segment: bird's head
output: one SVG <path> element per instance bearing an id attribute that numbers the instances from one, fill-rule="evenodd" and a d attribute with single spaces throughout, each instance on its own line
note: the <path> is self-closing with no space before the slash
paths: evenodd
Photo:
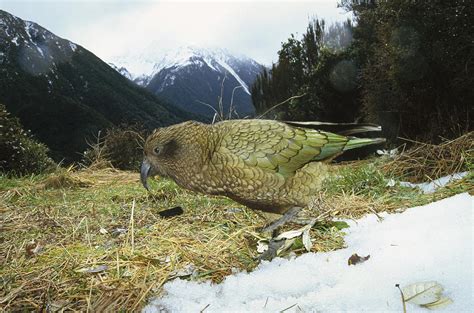
<path id="1" fill-rule="evenodd" d="M 141 167 L 141 181 L 144 187 L 149 190 L 147 180 L 149 176 L 158 175 L 175 179 L 186 167 L 193 166 L 193 164 L 189 164 L 189 158 L 195 156 L 197 152 L 198 143 L 196 141 L 196 133 L 194 130 L 199 123 L 192 122 L 183 123 L 163 128 L 158 128 L 146 139 L 144 147 L 144 158 Z"/>

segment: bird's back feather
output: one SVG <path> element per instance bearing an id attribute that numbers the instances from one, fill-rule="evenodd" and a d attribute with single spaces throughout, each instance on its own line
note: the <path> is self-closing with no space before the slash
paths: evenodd
<path id="1" fill-rule="evenodd" d="M 299 169 L 308 163 L 314 161 L 322 161 L 334 158 L 346 150 L 380 142 L 380 140 L 354 138 L 308 128 L 294 126 L 289 124 L 272 120 L 233 120 L 219 123 L 214 126 L 221 128 L 223 134 L 218 149 L 236 155 L 244 161 L 247 165 L 280 174 L 286 177 L 291 176 Z"/>

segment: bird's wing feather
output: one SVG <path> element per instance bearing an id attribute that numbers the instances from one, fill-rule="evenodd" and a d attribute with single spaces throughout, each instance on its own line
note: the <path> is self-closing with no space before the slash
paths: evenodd
<path id="1" fill-rule="evenodd" d="M 343 136 L 300 127 L 296 127 L 280 122 L 269 120 L 239 120 L 235 121 L 229 121 L 220 123 L 224 134 L 221 139 L 219 147 L 219 152 L 230 153 L 237 156 L 244 161 L 245 164 L 281 174 L 284 176 L 289 176 L 293 175 L 295 171 L 311 161 L 328 159 L 341 153 L 348 142 L 348 138 Z"/>

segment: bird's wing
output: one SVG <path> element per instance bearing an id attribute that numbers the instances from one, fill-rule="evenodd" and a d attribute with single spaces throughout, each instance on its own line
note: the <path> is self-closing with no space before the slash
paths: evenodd
<path id="1" fill-rule="evenodd" d="M 218 148 L 220 153 L 231 153 L 237 156 L 243 160 L 245 164 L 281 174 L 284 176 L 289 176 L 293 175 L 295 171 L 311 161 L 315 161 L 329 159 L 341 153 L 349 140 L 347 137 L 306 128 L 296 127 L 280 122 L 269 120 L 241 120 L 239 121 L 230 121 L 222 123 L 224 133 Z"/>

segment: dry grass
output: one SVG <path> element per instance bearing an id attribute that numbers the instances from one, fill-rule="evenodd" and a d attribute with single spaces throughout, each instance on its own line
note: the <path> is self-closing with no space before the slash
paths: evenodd
<path id="1" fill-rule="evenodd" d="M 160 182 L 158 188 L 165 188 L 170 196 L 165 198 L 149 196 L 140 186 L 137 174 L 108 169 L 72 173 L 67 179 L 51 177 L 37 181 L 24 181 L 18 186 L 2 191 L 2 235 L 1 252 L 3 293 L 0 298 L 0 305 L 6 310 L 32 309 L 37 310 L 62 309 L 102 311 L 106 308 L 114 310 L 119 308 L 131 310 L 140 308 L 150 293 L 156 293 L 174 271 L 183 268 L 188 264 L 194 264 L 200 276 L 217 281 L 229 273 L 232 267 L 250 269 L 253 265 L 252 233 L 261 220 L 251 212 L 244 210 L 239 213 L 226 216 L 225 209 L 234 205 L 226 200 L 195 196 L 178 189 L 172 182 Z M 188 209 L 185 215 L 171 219 L 163 219 L 158 216 L 158 211 L 178 204 Z M 86 269 L 95 270 L 99 266 L 106 266 L 105 270 L 89 274 Z M 71 184 L 70 181 L 89 181 L 90 185 Z M 42 188 L 51 181 L 55 181 L 54 188 Z"/>
<path id="2" fill-rule="evenodd" d="M 394 176 L 403 178 L 411 182 L 418 182 L 434 180 L 440 177 L 465 170 L 471 170 L 474 163 L 474 132 L 470 132 L 454 140 L 447 141 L 439 145 L 434 145 L 417 142 L 411 142 L 415 144 L 410 150 L 401 154 L 392 161 L 383 166 L 383 170 Z"/>
<path id="3" fill-rule="evenodd" d="M 75 310 L 100 312 L 106 309 L 114 311 L 121 309 L 131 311 L 140 309 L 150 296 L 159 294 L 162 284 L 190 265 L 194 266 L 193 279 L 219 282 L 234 269 L 251 271 L 257 264 L 256 241 L 262 238 L 257 230 L 266 224 L 266 220 L 260 215 L 229 200 L 198 195 L 180 189 L 172 181 L 160 180 L 153 183 L 154 194 L 147 194 L 140 184 L 138 174 L 114 169 L 92 169 L 77 171 L 61 171 L 50 176 L 18 179 L 3 179 L 0 186 L 1 228 L 0 254 L 2 291 L 0 295 L 0 308 L 6 311 L 23 310 Z M 313 238 L 319 239 L 313 251 L 325 251 L 340 248 L 343 244 L 342 234 L 336 235 L 337 229 L 313 229 Z M 159 217 L 158 211 L 181 205 L 185 210 L 184 215 L 166 219 Z M 295 253 L 302 253 L 304 249 L 295 249 Z"/>
<path id="4" fill-rule="evenodd" d="M 182 274 L 189 279 L 220 282 L 235 269 L 251 271 L 257 264 L 256 242 L 263 237 L 257 230 L 267 223 L 262 216 L 227 199 L 198 195 L 178 188 L 173 182 L 162 180 L 152 182 L 153 193 L 149 194 L 140 186 L 138 173 L 95 167 L 79 171 L 62 170 L 51 175 L 22 178 L 0 178 L 0 251 L 1 277 L 0 308 L 6 311 L 31 310 L 45 310 L 49 311 L 74 310 L 97 312 L 104 311 L 136 311 L 143 307 L 149 298 L 159 294 L 164 283 Z M 387 179 L 410 173 L 416 177 L 434 177 L 438 174 L 460 169 L 465 170 L 472 161 L 472 142 L 465 137 L 454 143 L 464 142 L 462 148 L 445 144 L 443 149 L 428 147 L 446 159 L 435 163 L 438 168 L 429 160 L 422 161 L 420 146 L 392 161 L 378 161 L 351 163 L 341 166 L 338 178 L 328 182 L 325 192 L 304 214 L 319 217 L 319 221 L 311 231 L 311 236 L 314 241 L 313 251 L 329 251 L 343 247 L 343 233 L 327 221 L 335 218 L 357 218 L 369 213 L 393 212 L 405 207 L 419 205 L 465 191 L 474 193 L 473 174 L 430 195 L 425 195 L 413 189 L 386 186 Z M 184 207 L 185 214 L 172 218 L 160 218 L 159 211 L 176 206 Z M 296 254 L 305 253 L 300 243 L 292 248 Z M 430 172 L 421 172 L 420 163 L 430 167 Z M 459 168 L 459 155 L 463 155 L 463 163 Z"/>

